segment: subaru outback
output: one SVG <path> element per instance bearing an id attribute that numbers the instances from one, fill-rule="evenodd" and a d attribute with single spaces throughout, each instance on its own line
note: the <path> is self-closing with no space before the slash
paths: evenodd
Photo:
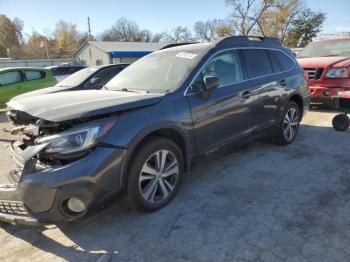
<path id="1" fill-rule="evenodd" d="M 144 57 L 128 67 L 106 84 L 103 90 L 92 90 L 47 94 L 15 100 L 8 103 L 8 117 L 17 126 L 11 133 L 20 135 L 21 139 L 12 143 L 11 149 L 19 167 L 9 173 L 10 184 L 0 187 L 0 219 L 14 223 L 53 223 L 78 219 L 93 213 L 125 197 L 131 206 L 141 211 L 154 211 L 163 207 L 171 201 L 178 191 L 185 174 L 190 172 L 194 159 L 233 144 L 246 142 L 261 136 L 271 136 L 281 145 L 291 144 L 298 134 L 299 124 L 310 104 L 310 93 L 302 71 L 290 50 L 283 47 L 276 38 L 250 38 L 241 36 L 224 38 L 215 42 L 169 46 Z"/>

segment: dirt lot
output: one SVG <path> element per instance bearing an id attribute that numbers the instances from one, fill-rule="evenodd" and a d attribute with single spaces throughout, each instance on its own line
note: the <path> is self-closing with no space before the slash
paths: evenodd
<path id="1" fill-rule="evenodd" d="M 253 143 L 195 167 L 193 174 L 187 177 L 179 194 L 169 206 L 156 213 L 144 214 L 132 212 L 122 206 L 115 206 L 95 216 L 83 221 L 57 226 L 38 227 L 16 226 L 0 223 L 0 261 L 20 261 L 24 260 L 37 261 L 95 261 L 99 260 L 126 261 L 325 261 L 350 261 L 350 132 L 340 133 L 333 130 L 330 126 L 333 113 L 313 111 L 304 119 L 298 138 L 292 146 L 280 147 L 264 142 Z M 3 142 L 0 146 L 0 155 L 1 175 L 11 167 Z"/>

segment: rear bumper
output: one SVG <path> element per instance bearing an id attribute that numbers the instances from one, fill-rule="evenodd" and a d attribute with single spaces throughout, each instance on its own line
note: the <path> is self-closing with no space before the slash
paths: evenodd
<path id="1" fill-rule="evenodd" d="M 9 179 L 12 184 L 4 185 L 0 186 L 0 221 L 14 223 L 29 224 L 54 223 L 73 220 L 92 214 L 106 206 L 112 197 L 114 202 L 123 196 L 123 192 L 121 172 L 121 166 L 126 150 L 119 148 L 112 148 L 98 147 L 86 157 L 66 165 L 58 166 L 54 167 L 34 165 L 31 163 L 32 159 L 25 161 L 16 148 L 12 145 L 12 153 L 19 167 L 19 168 L 9 173 Z M 80 214 L 69 214 L 64 207 L 64 203 L 71 197 L 79 198 L 86 205 L 86 211 Z"/>

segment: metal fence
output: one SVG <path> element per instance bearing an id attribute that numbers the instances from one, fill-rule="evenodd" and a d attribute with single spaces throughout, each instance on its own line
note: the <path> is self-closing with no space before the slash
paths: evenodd
<path id="1" fill-rule="evenodd" d="M 63 63 L 72 63 L 72 60 L 68 59 L 45 59 L 25 60 L 18 60 L 6 59 L 2 60 L 1 58 L 0 63 L 0 68 L 11 67 L 44 67 L 49 66 L 60 65 Z"/>

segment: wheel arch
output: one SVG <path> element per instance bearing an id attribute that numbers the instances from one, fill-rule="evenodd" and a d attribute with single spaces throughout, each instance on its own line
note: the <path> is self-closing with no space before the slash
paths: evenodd
<path id="1" fill-rule="evenodd" d="M 183 155 L 185 168 L 185 172 L 191 172 L 191 161 L 192 151 L 191 142 L 188 134 L 181 128 L 176 125 L 172 124 L 162 124 L 149 127 L 140 132 L 133 140 L 128 147 L 128 151 L 122 166 L 121 184 L 124 187 L 126 187 L 128 172 L 132 158 L 137 151 L 142 145 L 145 141 L 151 137 L 163 137 L 168 139 L 174 142 L 180 149 Z"/>
<path id="2" fill-rule="evenodd" d="M 301 121 L 304 114 L 304 103 L 301 95 L 295 93 L 291 95 L 288 101 L 288 102 L 291 101 L 295 102 L 298 106 L 300 111 L 300 121 Z"/>

